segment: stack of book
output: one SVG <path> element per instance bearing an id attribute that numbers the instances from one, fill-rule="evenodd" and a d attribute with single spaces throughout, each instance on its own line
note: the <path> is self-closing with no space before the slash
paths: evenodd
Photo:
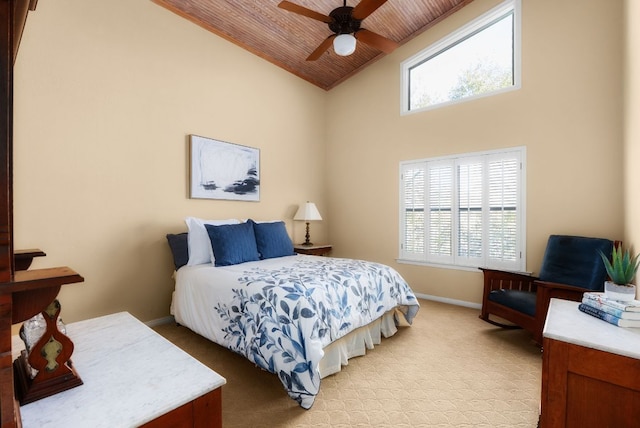
<path id="1" fill-rule="evenodd" d="M 635 300 L 624 302 L 607 299 L 604 292 L 585 292 L 583 296 L 582 303 L 578 306 L 579 310 L 583 312 L 618 326 L 623 327 L 640 327 L 640 300 Z"/>

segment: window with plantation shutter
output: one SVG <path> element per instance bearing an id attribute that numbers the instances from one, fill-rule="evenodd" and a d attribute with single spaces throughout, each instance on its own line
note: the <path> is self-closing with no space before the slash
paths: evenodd
<path id="1" fill-rule="evenodd" d="M 525 148 L 513 149 L 403 162 L 400 166 L 401 197 L 400 202 L 400 261 L 468 268 L 486 267 L 525 271 L 525 219 L 523 206 L 525 199 Z"/>

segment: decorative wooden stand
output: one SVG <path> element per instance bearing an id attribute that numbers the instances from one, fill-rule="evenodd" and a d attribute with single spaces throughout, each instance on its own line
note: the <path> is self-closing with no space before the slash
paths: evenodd
<path id="1" fill-rule="evenodd" d="M 58 322 L 60 307 L 58 300 L 54 300 L 42 313 L 47 326 L 45 332 L 28 355 L 26 349 L 14 362 L 14 378 L 16 389 L 16 394 L 21 406 L 57 393 L 83 384 L 72 365 L 70 358 L 74 348 L 72 341 L 58 329 Z M 38 371 L 33 379 L 31 376 L 31 368 Z"/>
<path id="2" fill-rule="evenodd" d="M 24 321 L 41 312 L 54 300 L 63 284 L 77 283 L 84 281 L 83 277 L 68 267 L 50 268 L 18 271 L 14 273 L 11 281 L 0 284 L 0 427 L 5 428 L 21 427 L 19 403 L 14 398 L 14 368 L 12 362 L 11 335 L 11 326 Z"/>

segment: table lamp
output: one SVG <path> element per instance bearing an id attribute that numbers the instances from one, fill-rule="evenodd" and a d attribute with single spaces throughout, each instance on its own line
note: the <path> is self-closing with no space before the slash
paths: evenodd
<path id="1" fill-rule="evenodd" d="M 310 240 L 309 225 L 311 221 L 318 221 L 323 220 L 317 208 L 313 202 L 307 201 L 305 204 L 300 206 L 297 211 L 294 217 L 294 220 L 305 221 L 306 223 L 306 229 L 305 242 L 301 245 L 307 246 L 311 246 L 314 244 Z"/>

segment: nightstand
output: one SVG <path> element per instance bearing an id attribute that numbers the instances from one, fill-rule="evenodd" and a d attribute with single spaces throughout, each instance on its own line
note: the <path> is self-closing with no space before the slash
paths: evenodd
<path id="1" fill-rule="evenodd" d="M 302 245 L 294 245 L 294 249 L 296 253 L 301 254 L 321 256 L 326 256 L 330 253 L 332 249 L 332 245 L 324 244 L 326 245 L 312 245 L 308 246 Z"/>

